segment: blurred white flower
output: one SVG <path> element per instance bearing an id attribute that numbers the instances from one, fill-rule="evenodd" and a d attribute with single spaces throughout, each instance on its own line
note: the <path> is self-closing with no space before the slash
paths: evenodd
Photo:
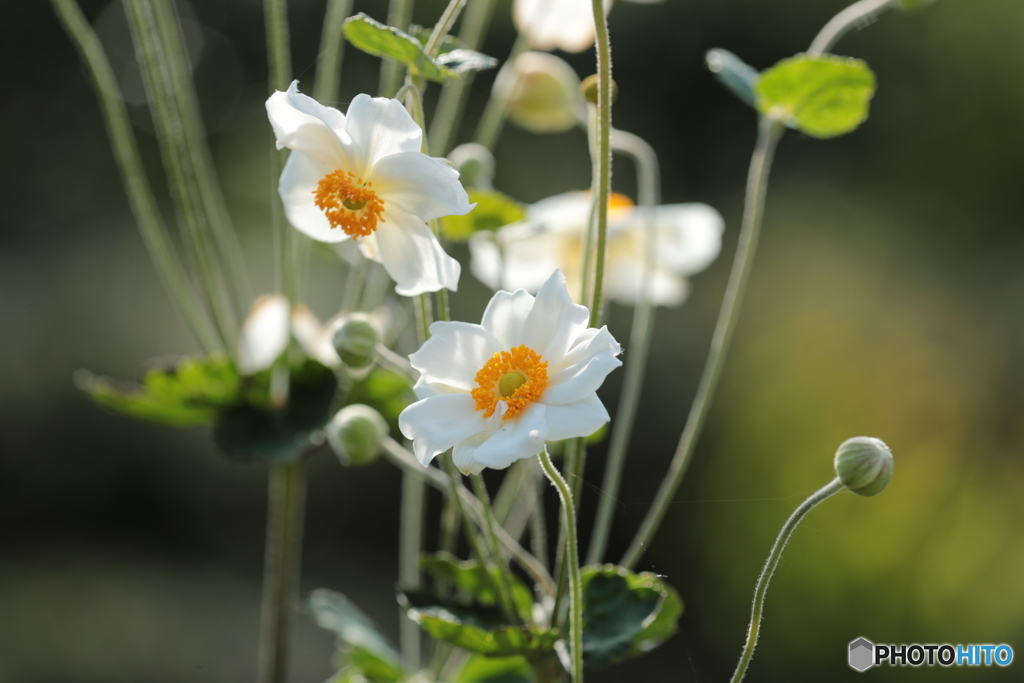
<path id="1" fill-rule="evenodd" d="M 528 40 L 531 47 L 540 50 L 560 49 L 572 53 L 580 52 L 593 45 L 595 38 L 595 29 L 591 0 L 514 0 L 513 9 L 513 17 L 517 30 Z M 604 0 L 604 9 L 606 14 L 611 9 L 612 0 Z"/>
<path id="2" fill-rule="evenodd" d="M 596 392 L 608 374 L 622 363 L 616 357 L 622 349 L 605 327 L 588 329 L 589 311 L 571 302 L 561 271 L 553 272 L 535 297 L 523 290 L 497 292 L 487 306 L 480 325 L 461 322 L 436 322 L 430 327 L 431 337 L 409 360 L 421 375 L 414 388 L 420 400 L 407 407 L 398 418 L 402 434 L 413 441 L 414 454 L 425 467 L 438 454 L 452 447 L 455 465 L 464 473 L 477 473 L 486 467 L 504 469 L 517 460 L 540 454 L 546 441 L 590 435 L 610 419 Z"/>
<path id="3" fill-rule="evenodd" d="M 560 269 L 564 272 L 571 292 L 577 297 L 582 294 L 582 256 L 591 203 L 589 192 L 570 192 L 545 199 L 529 207 L 525 220 L 501 228 L 493 233 L 477 232 L 470 241 L 471 270 L 476 277 L 492 288 L 537 290 L 553 270 Z M 672 306 L 682 304 L 689 292 L 687 277 L 706 268 L 719 254 L 724 223 L 719 213 L 709 205 L 694 203 L 657 206 L 654 212 L 656 248 L 655 264 L 650 283 L 651 300 L 655 305 Z M 613 193 L 609 201 L 609 226 L 606 267 L 605 292 L 609 298 L 625 305 L 633 305 L 640 299 L 646 262 L 644 231 L 650 229 L 642 212 L 625 196 Z"/>
<path id="4" fill-rule="evenodd" d="M 446 254 L 425 222 L 442 216 L 467 214 L 472 208 L 456 172 L 447 161 L 421 154 L 422 131 L 399 101 L 357 94 L 345 115 L 298 92 L 296 80 L 286 92 L 275 92 L 265 104 L 279 147 L 293 150 L 280 177 L 279 189 L 289 223 L 317 241 L 336 243 L 352 238 L 365 256 L 383 264 L 400 295 L 411 296 L 444 288 L 456 290 L 460 269 L 459 263 Z"/>
<path id="5" fill-rule="evenodd" d="M 500 72 L 493 86 L 495 96 L 506 100 L 510 120 L 518 126 L 535 133 L 554 133 L 567 131 L 578 125 L 586 115 L 586 106 L 579 92 L 580 80 L 573 68 L 563 60 L 553 55 L 541 52 L 524 52 Z"/>
<path id="6" fill-rule="evenodd" d="M 267 369 L 285 352 L 293 337 L 307 356 L 329 367 L 336 367 L 341 363 L 333 344 L 333 324 L 323 325 L 309 309 L 300 303 L 292 307 L 290 317 L 288 300 L 283 294 L 274 293 L 259 297 L 253 303 L 242 327 L 238 342 L 238 370 L 243 375 L 252 375 Z"/>

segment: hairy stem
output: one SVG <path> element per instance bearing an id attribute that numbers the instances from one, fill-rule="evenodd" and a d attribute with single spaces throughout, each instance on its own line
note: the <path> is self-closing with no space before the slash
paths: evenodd
<path id="1" fill-rule="evenodd" d="M 860 0 L 843 10 L 827 23 L 815 38 L 807 52 L 812 55 L 819 55 L 830 51 L 837 41 L 851 30 L 869 25 L 879 14 L 897 5 L 896 0 Z"/>

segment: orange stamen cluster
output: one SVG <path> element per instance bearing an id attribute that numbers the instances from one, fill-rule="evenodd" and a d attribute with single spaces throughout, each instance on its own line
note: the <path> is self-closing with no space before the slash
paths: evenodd
<path id="1" fill-rule="evenodd" d="M 508 351 L 497 352 L 481 369 L 474 378 L 478 386 L 472 390 L 471 395 L 475 400 L 475 409 L 484 411 L 485 420 L 493 415 L 500 400 L 507 404 L 507 409 L 501 419 L 507 420 L 516 416 L 533 402 L 540 399 L 548 384 L 547 361 L 541 361 L 541 356 L 523 344 Z M 523 383 L 513 382 L 517 385 L 512 394 L 504 397 L 499 387 L 503 378 L 510 373 L 517 373 L 526 379 Z"/>
<path id="2" fill-rule="evenodd" d="M 321 178 L 314 193 L 316 206 L 322 210 L 332 228 L 339 227 L 354 240 L 372 234 L 376 229 L 378 222 L 383 222 L 381 215 L 385 204 L 372 189 L 372 182 L 365 182 L 350 172 L 337 170 Z"/>

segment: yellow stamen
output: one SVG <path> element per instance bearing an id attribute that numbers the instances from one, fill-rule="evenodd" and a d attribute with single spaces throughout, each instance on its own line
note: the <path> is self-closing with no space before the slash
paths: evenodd
<path id="1" fill-rule="evenodd" d="M 331 227 L 340 227 L 344 233 L 355 239 L 372 234 L 376 229 L 378 222 L 383 222 L 382 214 L 385 204 L 372 189 L 372 182 L 367 182 L 350 172 L 338 170 L 323 177 L 314 192 L 315 197 L 314 204 L 323 211 Z"/>
<path id="2" fill-rule="evenodd" d="M 499 401 L 504 401 L 508 408 L 501 418 L 505 421 L 516 416 L 533 402 L 540 399 L 547 386 L 547 361 L 542 361 L 541 356 L 527 346 L 523 345 L 497 353 L 480 369 L 475 378 L 478 386 L 470 392 L 475 401 L 475 409 L 484 411 L 483 418 L 490 418 L 494 413 Z"/>

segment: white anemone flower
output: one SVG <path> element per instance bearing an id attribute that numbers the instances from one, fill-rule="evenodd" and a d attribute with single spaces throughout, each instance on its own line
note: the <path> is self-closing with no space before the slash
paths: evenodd
<path id="1" fill-rule="evenodd" d="M 565 273 L 570 291 L 577 296 L 582 296 L 582 256 L 591 203 L 589 192 L 571 192 L 541 200 L 528 208 L 525 220 L 502 227 L 494 233 L 477 232 L 470 242 L 472 273 L 491 288 L 537 290 L 553 270 L 560 269 Z M 724 223 L 719 213 L 707 204 L 692 203 L 657 206 L 654 211 L 656 250 L 653 270 L 650 274 L 650 297 L 654 305 L 675 306 L 684 302 L 689 292 L 687 277 L 705 269 L 719 254 Z M 650 228 L 644 212 L 636 208 L 628 197 L 613 192 L 609 201 L 609 223 L 606 264 L 605 291 L 609 298 L 625 305 L 634 305 L 640 300 L 646 263 L 644 231 Z"/>
<path id="2" fill-rule="evenodd" d="M 238 341 L 237 366 L 242 375 L 249 376 L 270 368 L 286 350 L 293 337 L 307 356 L 329 367 L 340 366 L 340 359 L 333 345 L 334 324 L 330 323 L 324 325 L 306 306 L 299 304 L 293 305 L 289 316 L 289 302 L 283 294 L 275 293 L 259 297 L 254 301 L 242 326 Z"/>
<path id="3" fill-rule="evenodd" d="M 406 408 L 399 417 L 400 430 L 412 441 L 415 455 L 425 467 L 437 455 L 453 447 L 454 464 L 464 473 L 478 473 L 485 468 L 502 469 L 521 459 L 540 454 L 546 442 L 590 435 L 610 419 L 596 392 L 608 374 L 622 363 L 617 357 L 622 349 L 605 327 L 589 329 L 589 310 L 572 302 L 561 271 L 553 272 L 534 297 L 524 290 L 497 292 L 490 301 L 479 325 L 462 322 L 434 322 L 429 340 L 409 358 L 411 364 L 421 375 L 414 388 L 419 400 Z"/>
<path id="4" fill-rule="evenodd" d="M 473 208 L 452 164 L 421 153 L 422 131 L 398 100 L 356 95 L 345 115 L 298 92 L 296 80 L 286 92 L 275 92 L 265 104 L 279 147 L 293 150 L 280 177 L 279 189 L 287 218 L 294 227 L 317 241 L 335 243 L 354 239 L 365 257 L 380 262 L 395 283 L 398 294 L 412 296 L 445 288 L 455 291 L 460 273 L 459 263 L 445 253 L 425 221 L 449 215 L 464 215 Z"/>
<path id="5" fill-rule="evenodd" d="M 595 36 L 595 27 L 591 0 L 514 0 L 513 9 L 513 19 L 517 29 L 529 42 L 532 48 L 540 50 L 560 49 L 572 53 L 582 52 L 594 44 Z M 604 0 L 605 14 L 611 9 L 612 0 Z"/>

